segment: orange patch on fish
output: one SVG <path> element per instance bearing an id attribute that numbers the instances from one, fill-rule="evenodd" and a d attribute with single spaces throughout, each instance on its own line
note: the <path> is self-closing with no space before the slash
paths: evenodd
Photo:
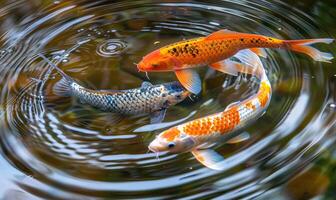
<path id="1" fill-rule="evenodd" d="M 183 127 L 184 132 L 189 135 L 197 136 L 206 135 L 210 131 L 206 122 L 206 119 L 202 118 L 197 120 L 196 120 L 191 123 L 190 123 Z"/>
<path id="2" fill-rule="evenodd" d="M 222 134 L 224 134 L 230 131 L 236 127 L 240 122 L 239 112 L 238 111 L 238 107 L 233 107 L 226 111 L 220 116 L 216 116 L 212 118 L 202 118 L 191 122 L 183 126 L 183 131 L 187 134 L 193 136 L 202 136 L 218 132 Z"/>
<path id="3" fill-rule="evenodd" d="M 168 141 L 173 141 L 180 133 L 180 132 L 176 127 L 172 127 L 174 128 L 169 129 L 162 134 L 161 136 L 167 140 Z"/>
<path id="4" fill-rule="evenodd" d="M 269 84 L 265 82 L 261 82 L 260 91 L 258 95 L 258 99 L 262 107 L 265 107 L 266 103 L 267 104 L 269 97 L 269 96 L 271 89 Z"/>
<path id="5" fill-rule="evenodd" d="M 185 125 L 183 130 L 184 130 L 185 133 L 189 135 L 196 136 L 208 135 L 209 134 L 213 131 L 214 131 L 213 128 L 214 121 L 209 118 L 201 118 Z"/>
<path id="6" fill-rule="evenodd" d="M 255 105 L 253 105 L 251 101 L 248 102 L 244 105 L 249 109 L 255 110 L 256 109 Z"/>
<path id="7" fill-rule="evenodd" d="M 230 131 L 236 127 L 240 122 L 239 111 L 238 113 L 238 108 L 239 107 L 235 106 L 224 112 L 223 113 L 222 118 L 223 116 L 223 123 L 219 132 L 222 134 L 224 134 Z"/>

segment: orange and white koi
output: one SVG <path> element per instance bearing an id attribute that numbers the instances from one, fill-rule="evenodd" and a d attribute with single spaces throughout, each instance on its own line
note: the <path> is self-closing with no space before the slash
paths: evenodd
<path id="1" fill-rule="evenodd" d="M 234 56 L 241 61 L 244 61 L 250 65 L 244 69 L 236 68 L 238 72 L 246 71 L 247 73 L 256 75 L 260 80 L 260 85 L 257 93 L 251 97 L 243 101 L 230 104 L 224 111 L 188 122 L 171 128 L 159 134 L 150 144 L 148 148 L 154 152 L 160 152 L 167 151 L 172 153 L 191 152 L 199 162 L 212 169 L 218 170 L 222 169 L 221 162 L 224 158 L 210 148 L 213 145 L 220 142 L 238 142 L 246 139 L 246 134 L 237 135 L 241 129 L 263 114 L 270 101 L 271 95 L 271 86 L 260 60 L 258 56 L 249 50 L 243 50 Z M 254 66 L 256 68 L 251 68 L 250 66 Z"/>
<path id="2" fill-rule="evenodd" d="M 152 52 L 147 55 L 139 62 L 137 66 L 140 71 L 148 72 L 169 71 L 174 71 L 178 79 L 185 88 L 191 92 L 197 94 L 201 91 L 201 82 L 199 76 L 191 68 L 209 65 L 216 70 L 230 74 L 234 71 L 232 65 L 236 65 L 231 61 L 226 59 L 230 58 L 241 50 L 245 49 L 249 49 L 261 56 L 266 56 L 266 53 L 261 48 L 281 48 L 303 53 L 313 58 L 315 61 L 328 62 L 334 57 L 329 53 L 322 52 L 311 46 L 310 45 L 317 43 L 330 43 L 334 40 L 330 38 L 294 40 L 283 40 L 261 35 L 235 32 L 227 30 L 221 30 L 211 34 L 206 37 L 201 37 L 193 39 L 181 41 L 170 45 L 165 46 Z"/>

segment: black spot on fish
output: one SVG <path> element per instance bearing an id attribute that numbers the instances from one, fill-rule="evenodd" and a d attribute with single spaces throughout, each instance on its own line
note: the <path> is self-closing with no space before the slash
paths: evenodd
<path id="1" fill-rule="evenodd" d="M 239 40 L 243 42 L 245 40 L 242 38 Z"/>
<path id="2" fill-rule="evenodd" d="M 168 54 L 169 52 L 172 56 L 176 56 L 174 55 L 178 52 L 174 52 L 173 50 L 168 50 Z"/>

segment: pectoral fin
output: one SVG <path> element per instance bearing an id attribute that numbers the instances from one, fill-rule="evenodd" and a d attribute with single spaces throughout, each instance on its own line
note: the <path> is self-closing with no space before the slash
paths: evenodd
<path id="1" fill-rule="evenodd" d="M 195 94 L 199 94 L 201 90 L 201 80 L 198 74 L 194 70 L 190 69 L 182 69 L 184 70 L 179 70 L 175 71 L 175 73 L 178 79 L 183 86 L 184 87 L 189 91 Z"/>
<path id="2" fill-rule="evenodd" d="M 201 163 L 207 167 L 211 169 L 217 170 L 221 170 L 222 168 L 220 162 L 224 160 L 224 157 L 219 154 L 215 151 L 211 149 L 206 149 L 202 150 L 193 150 L 192 153 L 197 160 Z"/>
<path id="3" fill-rule="evenodd" d="M 228 60 L 224 60 L 219 62 L 211 64 L 210 66 L 214 69 L 221 72 L 231 75 L 236 76 L 238 75 L 237 66 L 237 65 L 241 65 L 240 63 L 233 61 Z"/>
<path id="4" fill-rule="evenodd" d="M 250 134 L 246 132 L 244 132 L 239 135 L 233 138 L 226 142 L 226 143 L 233 144 L 234 144 L 248 140 L 250 138 Z"/>
<path id="5" fill-rule="evenodd" d="M 250 48 L 250 50 L 259 56 L 265 58 L 267 58 L 267 54 L 265 50 L 261 48 Z"/>
<path id="6" fill-rule="evenodd" d="M 255 69 L 259 66 L 262 66 L 262 64 L 260 60 L 256 54 L 250 50 L 249 49 L 245 49 L 240 51 L 233 56 L 234 57 L 241 61 L 244 65 L 247 65 L 247 67 L 253 67 L 251 68 Z"/>
<path id="7" fill-rule="evenodd" d="M 212 67 L 212 68 L 222 72 L 230 75 L 237 76 L 239 71 L 241 73 L 253 74 L 255 73 L 255 69 L 247 65 L 244 64 L 246 63 L 239 63 L 235 61 L 229 60 L 224 60 L 219 62 L 209 65 Z"/>
<path id="8" fill-rule="evenodd" d="M 150 119 L 151 124 L 154 124 L 162 122 L 165 116 L 166 110 L 167 109 L 161 109 L 163 110 L 156 111 L 151 114 Z"/>

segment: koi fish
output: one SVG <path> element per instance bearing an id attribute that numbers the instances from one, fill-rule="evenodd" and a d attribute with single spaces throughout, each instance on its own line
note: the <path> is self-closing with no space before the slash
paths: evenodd
<path id="1" fill-rule="evenodd" d="M 221 142 L 234 143 L 246 140 L 249 136 L 246 134 L 237 135 L 240 130 L 263 114 L 268 106 L 271 96 L 271 86 L 260 60 L 258 56 L 249 50 L 243 50 L 238 52 L 235 56 L 238 60 L 243 60 L 250 65 L 244 68 L 236 68 L 236 71 L 243 72 L 256 75 L 260 82 L 259 88 L 256 94 L 245 100 L 240 102 L 235 102 L 226 107 L 224 111 L 194 120 L 171 128 L 159 134 L 150 144 L 148 148 L 155 153 L 166 151 L 173 153 L 191 152 L 197 160 L 207 167 L 217 170 L 222 169 L 223 165 L 220 163 L 225 159 L 209 147 Z M 251 66 L 256 66 L 253 68 L 249 67 Z"/>
<path id="2" fill-rule="evenodd" d="M 86 88 L 80 85 L 42 54 L 38 54 L 42 58 L 60 74 L 63 78 L 57 83 L 56 83 L 53 89 L 54 93 L 60 96 L 73 96 L 79 99 L 81 103 L 85 103 L 102 110 L 127 115 L 150 114 L 151 118 L 151 123 L 160 123 L 164 118 L 167 108 L 184 100 L 190 93 L 183 88 L 177 81 L 162 84 L 154 85 L 148 82 L 143 82 L 140 88 L 125 90 L 94 90 Z"/>
<path id="3" fill-rule="evenodd" d="M 200 78 L 197 73 L 192 70 L 192 68 L 209 65 L 212 68 L 219 71 L 230 74 L 234 73 L 234 63 L 227 59 L 233 56 L 241 50 L 245 49 L 249 49 L 260 56 L 266 57 L 266 52 L 262 48 L 281 48 L 303 53 L 311 57 L 316 61 L 326 62 L 330 62 L 333 58 L 332 54 L 323 52 L 320 51 L 310 45 L 317 43 L 330 43 L 334 40 L 330 38 L 295 40 L 282 40 L 261 35 L 235 32 L 224 29 L 213 33 L 205 37 L 201 37 L 182 41 L 165 46 L 152 52 L 147 55 L 138 63 L 137 67 L 139 71 L 149 72 L 170 71 L 174 71 L 178 79 L 183 86 L 192 93 L 197 94 L 201 91 L 201 83 Z"/>

